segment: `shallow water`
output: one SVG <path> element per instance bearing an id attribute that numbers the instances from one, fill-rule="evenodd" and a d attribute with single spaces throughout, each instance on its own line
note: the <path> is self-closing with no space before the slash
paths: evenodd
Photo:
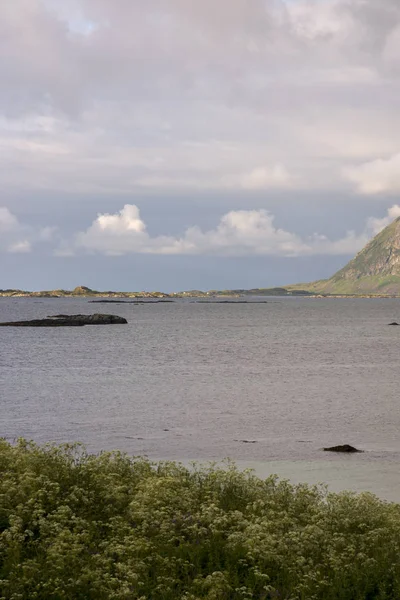
<path id="1" fill-rule="evenodd" d="M 52 314 L 105 312 L 126 316 L 130 325 L 55 329 L 0 328 L 0 435 L 10 440 L 22 436 L 41 442 L 82 440 L 91 451 L 118 448 L 133 454 L 147 454 L 150 458 L 216 460 L 229 456 L 243 465 L 252 465 L 261 476 L 273 472 L 296 481 L 327 481 L 333 489 L 367 489 L 391 500 L 400 500 L 400 427 L 399 372 L 400 328 L 386 326 L 394 320 L 400 321 L 400 300 L 271 298 L 267 304 L 209 304 L 181 301 L 149 305 L 91 304 L 85 299 L 0 299 L 0 321 L 45 317 Z M 320 448 L 347 442 L 366 451 L 362 454 L 346 456 L 324 453 Z"/>

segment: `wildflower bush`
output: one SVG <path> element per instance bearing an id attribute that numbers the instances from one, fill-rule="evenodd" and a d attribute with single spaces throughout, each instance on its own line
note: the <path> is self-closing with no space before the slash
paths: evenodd
<path id="1" fill-rule="evenodd" d="M 400 598 L 400 506 L 386 503 L 369 494 L 329 494 L 324 487 L 293 486 L 274 477 L 262 480 L 227 463 L 223 468 L 194 466 L 191 470 L 171 462 L 155 464 L 143 458 L 132 458 L 118 452 L 89 455 L 81 445 L 41 446 L 21 440 L 15 445 L 0 440 L 0 598 L 10 600 L 56 599 L 103 600 L 111 599 L 166 600 L 284 599 L 289 600 L 384 600 Z"/>

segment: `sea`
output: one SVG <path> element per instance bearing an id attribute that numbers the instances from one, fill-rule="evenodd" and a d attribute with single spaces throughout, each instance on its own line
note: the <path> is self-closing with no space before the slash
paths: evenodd
<path id="1" fill-rule="evenodd" d="M 229 459 L 263 477 L 275 474 L 294 483 L 325 483 L 331 491 L 347 490 L 372 492 L 385 500 L 400 502 L 400 328 L 387 325 L 400 319 L 400 299 L 331 299 L 289 297 L 257 298 L 228 302 L 181 299 L 172 302 L 133 304 L 93 304 L 86 298 L 0 298 L 0 321 L 31 319 L 58 314 L 113 313 L 127 318 L 128 325 L 45 328 L 0 328 L 0 436 L 10 441 L 22 437 L 41 443 L 83 442 L 90 452 L 118 449 L 134 456 L 144 455 L 153 460 L 177 460 L 184 464 L 218 462 Z M 348 443 L 364 452 L 348 455 L 324 452 L 323 447 Z"/>

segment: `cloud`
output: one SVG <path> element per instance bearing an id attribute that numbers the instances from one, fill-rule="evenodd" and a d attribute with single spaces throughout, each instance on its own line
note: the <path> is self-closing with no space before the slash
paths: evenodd
<path id="1" fill-rule="evenodd" d="M 274 226 L 273 217 L 266 210 L 240 211 L 232 211 L 224 215 L 215 229 L 204 232 L 197 226 L 189 227 L 182 237 L 162 236 L 151 237 L 140 215 L 138 207 L 133 205 L 126 205 L 118 214 L 99 214 L 88 230 L 77 235 L 75 243 L 76 248 L 105 253 L 109 255 L 120 255 L 130 253 L 171 254 L 213 254 L 225 256 L 256 255 L 270 254 L 290 256 L 296 256 L 303 247 L 301 239 L 297 236 Z"/>
<path id="2" fill-rule="evenodd" d="M 1 234 L 10 232 L 15 230 L 19 228 L 19 224 L 17 218 L 10 212 L 8 208 L 4 207 L 0 207 L 0 230 Z"/>
<path id="3" fill-rule="evenodd" d="M 7 207 L 0 207 L 0 251 L 12 253 L 25 252 L 29 252 L 31 248 L 29 242 L 23 238 L 25 233 L 24 228 L 19 222 L 15 215 L 13 215 Z"/>
<path id="4" fill-rule="evenodd" d="M 250 192 L 288 187 L 342 189 L 341 170 L 399 153 L 400 122 L 397 116 L 400 87 L 399 74 L 400 6 L 397 0 L 294 0 L 205 0 L 197 2 L 182 0 L 118 0 L 16 0 L 0 3 L 0 156 L 2 189 L 57 190 L 86 194 L 95 192 L 125 195 L 140 190 L 226 190 L 226 185 Z"/>
<path id="5" fill-rule="evenodd" d="M 265 167 L 261 167 L 254 169 L 250 172 L 242 176 L 240 180 L 240 184 L 243 189 L 254 190 L 268 189 L 273 188 L 288 187 L 290 183 L 290 176 L 284 165 L 277 164 L 271 168 Z"/>
<path id="6" fill-rule="evenodd" d="M 388 67 L 393 69 L 398 70 L 400 66 L 400 25 L 396 26 L 387 38 L 385 43 L 383 52 L 383 56 L 385 63 Z"/>
<path id="7" fill-rule="evenodd" d="M 230 212 L 224 215 L 215 229 L 204 232 L 198 227 L 190 227 L 181 238 L 175 239 L 171 247 L 172 253 L 185 254 L 205 254 L 230 256 L 253 255 L 270 255 L 295 256 L 307 249 L 299 236 L 274 226 L 274 217 L 264 210 L 241 210 Z"/>
<path id="8" fill-rule="evenodd" d="M 74 250 L 78 252 L 85 251 L 117 256 L 134 253 L 175 255 L 256 256 L 282 256 L 291 257 L 327 254 L 332 255 L 344 255 L 353 254 L 360 250 L 368 240 L 400 214 L 400 207 L 396 204 L 388 210 L 387 216 L 381 219 L 368 218 L 364 231 L 359 234 L 349 230 L 343 238 L 331 241 L 327 236 L 319 234 L 304 238 L 299 235 L 277 227 L 273 216 L 265 210 L 245 210 L 231 211 L 222 216 L 216 228 L 204 231 L 197 226 L 189 227 L 182 236 L 151 236 L 148 231 L 137 206 L 126 204 L 122 210 L 114 214 L 99 214 L 90 227 L 77 235 L 71 247 L 65 245 L 59 250 L 58 255 L 67 255 Z"/>
<path id="9" fill-rule="evenodd" d="M 376 235 L 392 222 L 394 220 L 400 216 L 400 206 L 396 204 L 387 210 L 387 215 L 381 219 L 372 217 L 368 219 L 367 224 L 367 231 L 370 231 L 373 236 Z"/>
<path id="10" fill-rule="evenodd" d="M 385 193 L 400 193 L 400 153 L 398 153 L 388 159 L 379 159 L 364 163 L 359 166 L 345 169 L 344 174 L 350 181 L 354 183 L 358 192 L 369 195 Z"/>
<path id="11" fill-rule="evenodd" d="M 400 206 L 396 204 L 389 208 L 386 215 L 381 218 L 372 217 L 367 219 L 364 230 L 359 234 L 349 230 L 344 237 L 333 240 L 324 235 L 316 233 L 306 237 L 276 226 L 274 216 L 265 210 L 235 210 L 224 214 L 215 228 L 203 231 L 199 226 L 188 227 L 181 236 L 161 235 L 153 236 L 149 233 L 136 205 L 127 204 L 118 213 L 99 213 L 88 229 L 75 235 L 73 241 L 60 240 L 57 228 L 53 227 L 33 228 L 21 223 L 7 207 L 0 207 L 0 251 L 11 253 L 30 253 L 37 243 L 59 243 L 54 253 L 58 256 L 72 256 L 82 252 L 97 253 L 112 256 L 120 256 L 130 254 L 185 255 L 237 256 L 281 256 L 290 257 L 320 255 L 344 255 L 353 254 L 362 248 L 370 239 L 400 215 Z"/>
<path id="12" fill-rule="evenodd" d="M 141 234 L 145 232 L 146 227 L 143 221 L 141 220 L 139 210 L 135 205 L 126 205 L 118 214 L 111 215 L 109 214 L 100 214 L 95 223 L 95 227 L 100 232 L 113 235 L 116 234 L 130 233 Z"/>
<path id="13" fill-rule="evenodd" d="M 20 222 L 16 216 L 6 207 L 0 207 L 0 252 L 15 253 L 31 253 L 33 244 L 40 242 L 48 242 L 53 241 L 57 230 L 53 227 L 38 228 L 34 228 Z"/>
<path id="14" fill-rule="evenodd" d="M 8 249 L 9 254 L 10 253 L 29 253 L 33 250 L 32 249 L 31 243 L 27 240 L 23 240 L 10 245 Z"/>

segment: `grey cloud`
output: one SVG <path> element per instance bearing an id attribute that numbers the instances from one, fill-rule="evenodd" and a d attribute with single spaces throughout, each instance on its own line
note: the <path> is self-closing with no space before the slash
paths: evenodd
<path id="1" fill-rule="evenodd" d="M 225 189 L 228 183 L 251 188 L 251 173 L 267 189 L 276 187 L 277 178 L 268 176 L 279 165 L 298 188 L 314 187 L 343 189 L 348 184 L 363 193 L 364 187 L 342 175 L 344 170 L 358 167 L 363 162 L 385 160 L 399 153 L 400 122 L 397 118 L 397 103 L 400 91 L 398 64 L 400 9 L 397 0 L 325 0 L 266 1 L 262 0 L 203 0 L 69 0 L 16 0 L 0 3 L 0 78 L 0 109 L 8 120 L 0 124 L 0 156 L 5 167 L 0 176 L 3 186 L 88 192 L 108 190 L 121 195 L 137 189 Z"/>
<path id="2" fill-rule="evenodd" d="M 55 18 L 46 9 L 42 0 L 16 0 L 0 4 L 0 50 L 2 58 L 0 69 L 1 81 L 0 101 L 5 115 L 18 115 L 22 113 L 42 112 L 48 110 L 48 106 L 65 110 L 75 104 L 74 96 L 81 83 L 80 67 L 77 61 L 79 50 L 74 42 L 69 39 L 66 24 Z"/>
<path id="3" fill-rule="evenodd" d="M 13 3 L 2 3 L 0 10 L 3 69 L 11 99 L 31 110 L 34 104 L 39 111 L 47 102 L 56 108 L 75 110 L 80 103 L 83 111 L 86 102 L 135 100 L 129 95 L 134 92 L 147 99 L 155 91 L 172 96 L 176 88 L 181 93 L 198 92 L 205 85 L 208 93 L 224 99 L 222 88 L 248 90 L 248 72 L 261 77 L 267 73 L 267 80 L 274 81 L 289 76 L 294 82 L 299 72 L 306 76 L 320 67 L 326 72 L 352 64 L 371 67 L 371 54 L 379 58 L 388 37 L 400 22 L 400 12 L 394 2 L 387 1 L 376 8 L 376 2 L 336 0 L 325 2 L 308 2 L 299 0 L 286 5 L 283 0 L 269 1 L 221 0 L 217 3 L 176 0 L 141 2 L 83 0 L 74 3 L 82 10 L 82 18 L 94 24 L 88 35 L 73 33 L 65 5 L 59 0 L 49 4 L 42 0 L 14 0 Z"/>
<path id="4" fill-rule="evenodd" d="M 26 231 L 24 226 L 20 224 L 17 218 L 5 207 L 0 207 L 0 251 L 12 253 L 31 252 L 31 245 L 28 239 L 26 239 Z"/>
<path id="5" fill-rule="evenodd" d="M 34 244 L 40 242 L 50 242 L 54 241 L 56 233 L 56 228 L 52 227 L 34 228 L 22 222 L 5 206 L 0 206 L 0 252 L 5 252 L 13 254 L 20 253 L 30 253 Z"/>

